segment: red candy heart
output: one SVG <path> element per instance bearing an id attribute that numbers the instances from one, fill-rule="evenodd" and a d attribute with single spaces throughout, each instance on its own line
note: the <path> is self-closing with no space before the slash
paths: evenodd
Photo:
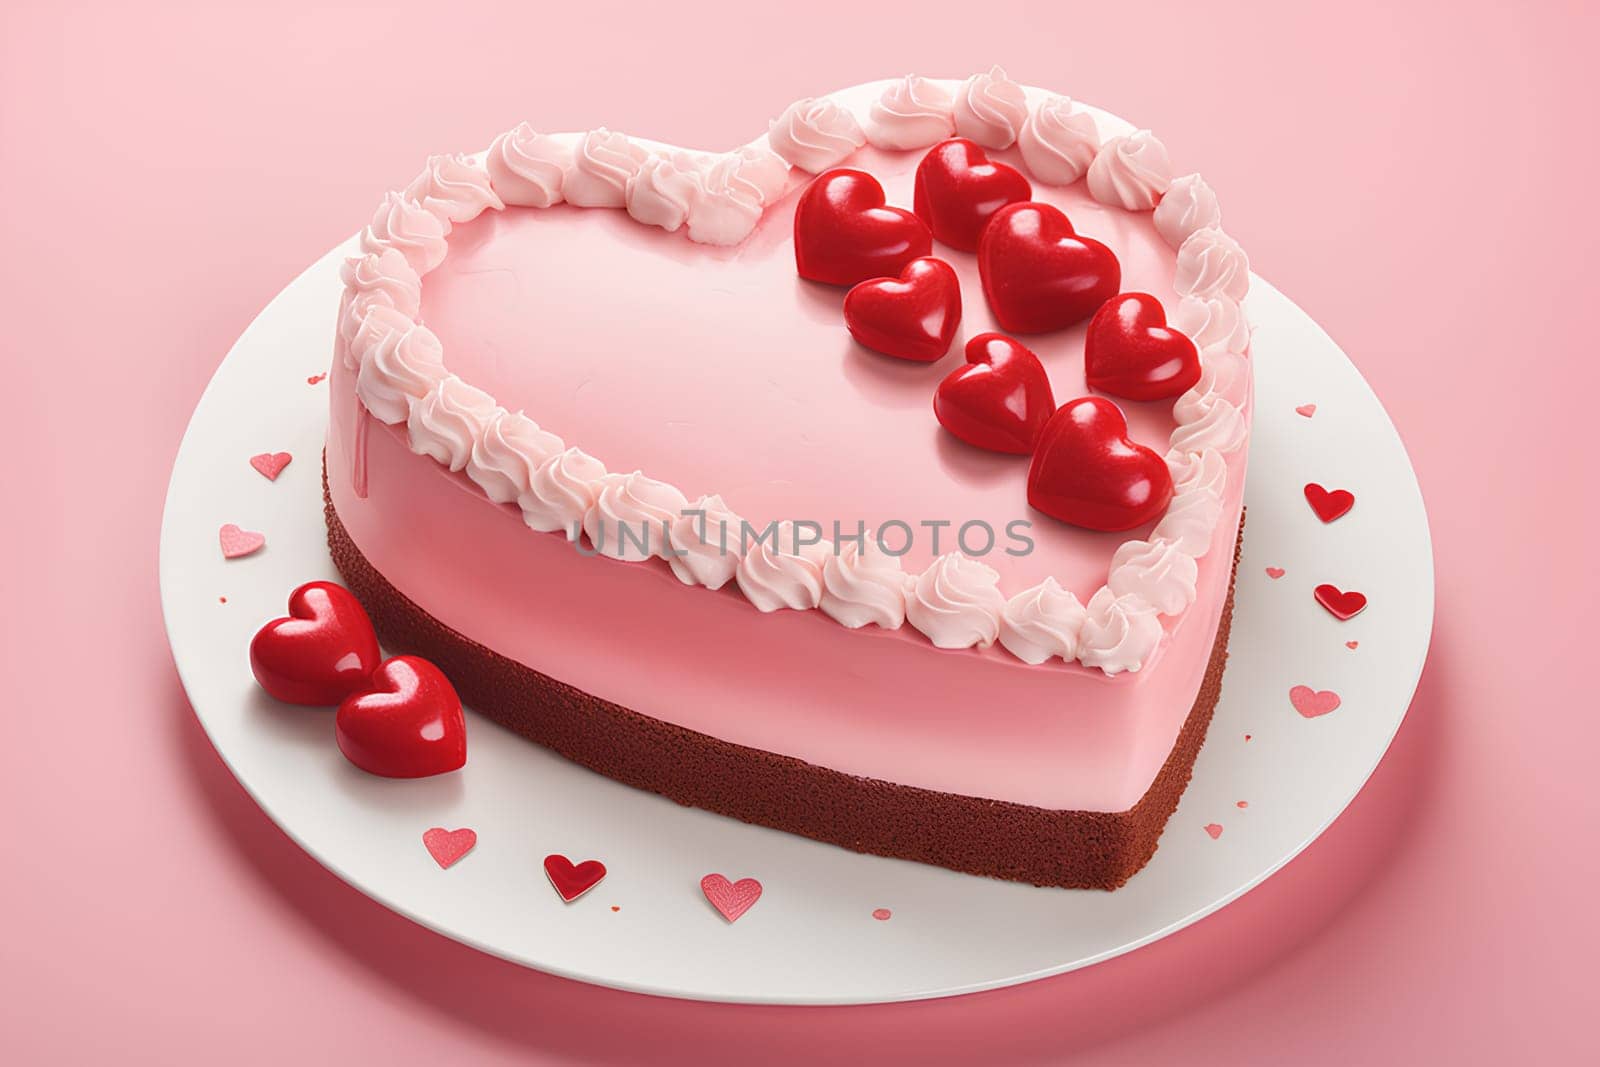
<path id="1" fill-rule="evenodd" d="M 432 664 L 417 656 L 398 656 L 385 661 L 372 673 L 367 690 L 348 696 L 337 709 L 334 732 L 340 749 L 351 762 L 367 772 L 390 778 L 420 778 L 460 769 L 466 758 L 465 722 L 459 697 L 445 676 Z"/>
<path id="2" fill-rule="evenodd" d="M 796 267 L 801 277 L 829 284 L 850 286 L 872 278 L 896 276 L 912 260 L 931 253 L 931 237 L 925 224 L 911 212 L 886 206 L 884 190 L 875 178 L 859 170 L 840 168 L 825 172 L 812 181 L 798 201 L 794 221 Z"/>
<path id="3" fill-rule="evenodd" d="M 1368 604 L 1367 598 L 1362 593 L 1355 591 L 1344 592 L 1333 584 L 1321 584 L 1314 588 L 1314 596 L 1317 602 L 1338 619 L 1347 620 L 1360 613 Z"/>
<path id="4" fill-rule="evenodd" d="M 1166 314 L 1158 299 L 1145 293 L 1126 293 L 1109 300 L 1096 312 L 1087 329 L 1084 353 L 1086 381 L 1092 389 L 1132 400 L 1154 400 L 1178 396 L 1198 383 L 1201 369 L 1197 348 L 1187 336 L 1166 326 Z"/>
<path id="5" fill-rule="evenodd" d="M 958 276 L 946 262 L 934 257 L 922 257 L 909 262 L 897 278 L 878 278 L 859 283 L 846 294 L 842 308 L 848 330 L 862 345 L 885 354 L 909 360 L 931 362 L 945 355 L 961 319 L 961 297 Z"/>
<path id="6" fill-rule="evenodd" d="M 544 869 L 552 885 L 565 902 L 570 903 L 597 885 L 606 875 L 607 871 L 603 863 L 597 860 L 588 860 L 575 865 L 565 855 L 551 854 L 543 860 Z"/>
<path id="7" fill-rule="evenodd" d="M 1339 489 L 1330 491 L 1316 483 L 1308 483 L 1304 488 L 1305 498 L 1313 510 L 1324 523 L 1329 523 L 1339 518 L 1350 511 L 1355 501 L 1353 494 L 1347 490 Z"/>
<path id="8" fill-rule="evenodd" d="M 940 423 L 959 439 L 983 449 L 1023 455 L 1031 453 L 1041 430 L 1056 408 L 1046 370 L 1033 352 L 1006 335 L 989 332 L 970 338 L 965 347 L 966 364 L 957 368 L 940 383 L 934 398 L 934 411 Z"/>
<path id="9" fill-rule="evenodd" d="M 270 621 L 257 632 L 248 650 L 252 671 L 259 684 L 276 699 L 291 703 L 315 706 L 334 706 L 351 693 L 363 689 L 381 659 L 378 642 L 371 623 L 359 602 L 347 589 L 328 581 L 313 581 L 294 590 L 288 601 L 289 616 Z"/>
<path id="10" fill-rule="evenodd" d="M 703 876 L 701 887 L 706 898 L 729 923 L 736 921 L 755 904 L 762 894 L 762 884 L 754 878 L 743 878 L 733 884 L 720 872 Z"/>
<path id="11" fill-rule="evenodd" d="M 1009 204 L 1031 199 L 1031 185 L 1022 174 L 1006 164 L 991 162 L 981 147 L 966 138 L 953 138 L 934 146 L 921 161 L 916 172 L 914 188 L 914 211 L 927 224 L 936 240 L 962 251 L 976 251 L 984 228 L 997 211 Z"/>
<path id="12" fill-rule="evenodd" d="M 1028 202 L 1012 204 L 999 210 L 983 232 L 978 248 L 978 265 L 985 295 L 999 325 L 1010 332 L 1037 333 L 1065 328 L 1093 315 L 1104 302 L 1117 294 L 1121 281 L 1120 265 L 1111 251 L 1098 241 L 1076 235 L 1067 216 L 1049 204 Z"/>
<path id="13" fill-rule="evenodd" d="M 1062 406 L 1047 422 L 1038 440 L 1028 478 L 1028 503 L 1043 513 L 1077 526 L 1100 531 L 1125 531 L 1161 516 L 1174 490 L 1166 461 L 1155 452 L 1128 439 L 1126 419 L 1115 403 L 1099 397 L 1081 397 Z"/>

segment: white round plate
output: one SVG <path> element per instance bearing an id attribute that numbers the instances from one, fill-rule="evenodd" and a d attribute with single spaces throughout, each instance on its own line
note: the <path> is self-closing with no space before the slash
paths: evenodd
<path id="1" fill-rule="evenodd" d="M 247 659 L 248 640 L 265 620 L 283 614 L 289 590 L 308 579 L 337 577 L 325 547 L 320 477 L 327 385 L 307 382 L 327 365 L 340 289 L 338 267 L 354 240 L 319 260 L 272 301 L 236 343 L 201 398 L 176 459 L 161 532 L 160 574 L 164 616 L 177 665 L 195 712 L 231 771 L 273 820 L 329 869 L 377 901 L 447 936 L 529 967 L 608 986 L 675 997 L 766 1003 L 865 1003 L 948 996 L 1050 976 L 1130 951 L 1195 921 L 1260 883 L 1318 836 L 1353 798 L 1385 752 L 1410 703 L 1430 638 L 1433 598 L 1431 546 L 1421 496 L 1402 444 L 1375 395 L 1331 339 L 1289 300 L 1257 278 L 1249 298 L 1257 394 L 1247 493 L 1248 520 L 1224 693 L 1189 785 L 1151 863 L 1120 891 L 1038 889 L 852 852 L 688 808 L 608 781 L 469 713 L 470 759 L 463 772 L 425 781 L 387 781 L 358 772 L 336 751 L 330 711 L 277 705 L 254 685 Z M 565 905 L 548 885 L 540 863 L 549 852 L 605 862 L 609 876 L 580 900 Z M 762 899 L 731 925 L 707 905 L 698 883 L 710 871 L 762 881 Z M 475 828 L 478 847 L 448 871 L 437 867 L 420 840 L 431 826 Z M 1355 510 L 1330 525 L 1319 522 L 1301 495 L 1306 481 L 1355 491 Z M 1339 623 L 1312 600 L 1321 581 L 1368 594 L 1368 610 Z M 1287 694 L 1300 684 L 1340 693 L 1339 710 L 1310 720 L 1295 712 Z M 226 562 L 217 543 L 224 522 L 265 533 L 265 550 Z M 284 450 L 295 458 L 274 483 L 250 469 L 249 456 Z M 1314 418 L 1294 409 L 1315 402 Z"/>

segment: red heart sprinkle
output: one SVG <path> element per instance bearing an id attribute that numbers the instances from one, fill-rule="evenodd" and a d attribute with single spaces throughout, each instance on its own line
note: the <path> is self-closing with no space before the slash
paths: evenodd
<path id="1" fill-rule="evenodd" d="M 989 332 L 972 337 L 965 346 L 966 363 L 953 371 L 938 385 L 933 403 L 937 420 L 956 437 L 978 447 L 1006 453 L 1025 455 L 1031 453 L 1040 433 L 1056 408 L 1047 373 L 1035 353 L 1006 335 Z"/>
<path id="2" fill-rule="evenodd" d="M 1343 592 L 1335 585 L 1324 583 L 1315 588 L 1314 597 L 1329 613 L 1341 620 L 1348 620 L 1364 610 L 1368 602 L 1366 596 L 1356 591 Z"/>
<path id="3" fill-rule="evenodd" d="M 1282 578 L 1286 572 L 1282 567 L 1269 566 L 1265 568 L 1265 572 L 1270 579 L 1276 580 Z"/>
<path id="4" fill-rule="evenodd" d="M 959 281 L 953 268 L 936 257 L 922 257 L 909 262 L 897 278 L 870 279 L 854 286 L 844 297 L 843 312 L 848 330 L 862 345 L 885 354 L 914 361 L 931 362 L 945 356 L 961 320 L 962 307 Z"/>
<path id="5" fill-rule="evenodd" d="M 370 773 L 391 778 L 420 778 L 453 771 L 464 765 L 466 757 L 465 721 L 459 697 L 445 676 L 428 660 L 408 655 L 387 659 L 372 673 L 366 690 L 346 697 L 335 714 L 335 736 L 340 749 L 353 764 Z"/>
<path id="6" fill-rule="evenodd" d="M 1223 831 L 1222 825 L 1214 822 L 1207 824 L 1204 828 L 1205 832 L 1214 840 L 1219 839 Z"/>
<path id="7" fill-rule="evenodd" d="M 931 237 L 924 223 L 908 210 L 886 206 L 884 191 L 875 178 L 859 170 L 840 168 L 825 172 L 812 181 L 798 201 L 794 218 L 794 239 L 797 270 L 801 277 L 828 284 L 852 286 L 868 279 L 897 276 L 910 261 L 931 253 Z"/>
<path id="8" fill-rule="evenodd" d="M 474 830 L 467 828 L 448 830 L 441 827 L 433 827 L 423 833 L 423 842 L 432 857 L 442 869 L 448 869 L 474 848 L 477 841 L 477 836 Z"/>
<path id="9" fill-rule="evenodd" d="M 308 376 L 306 380 L 308 385 L 317 385 L 328 377 L 327 372 L 324 372 Z"/>
<path id="10" fill-rule="evenodd" d="M 885 921 L 892 917 L 892 913 L 890 909 L 881 907 L 873 910 L 871 914 L 874 920 Z"/>
<path id="11" fill-rule="evenodd" d="M 274 481 L 282 471 L 292 460 L 292 455 L 286 451 L 276 453 L 263 453 L 251 457 L 249 461 L 251 466 L 270 481 Z"/>
<path id="12" fill-rule="evenodd" d="M 1314 416 L 1317 409 L 1317 405 L 1313 403 L 1309 403 L 1298 406 L 1294 409 L 1296 413 L 1308 419 Z"/>
<path id="13" fill-rule="evenodd" d="M 544 869 L 552 885 L 564 901 L 570 903 L 597 885 L 608 874 L 605 865 L 597 860 L 587 860 L 575 865 L 562 854 L 552 854 L 545 857 L 543 863 Z"/>
<path id="14" fill-rule="evenodd" d="M 1086 382 L 1094 390 L 1129 399 L 1143 401 L 1176 397 L 1197 384 L 1202 369 L 1196 347 L 1187 336 L 1167 326 L 1165 312 L 1158 298 L 1144 293 L 1124 293 L 1106 302 L 1094 315 L 1087 330 L 1084 352 Z"/>
<path id="15" fill-rule="evenodd" d="M 1020 172 L 1003 163 L 991 162 L 981 147 L 966 138 L 952 138 L 932 147 L 917 167 L 914 186 L 914 211 L 927 224 L 935 240 L 963 251 L 976 251 L 983 229 L 997 211 L 1008 204 L 1030 200 L 1032 191 L 1029 182 Z"/>
<path id="16" fill-rule="evenodd" d="M 1353 650 L 1357 649 L 1359 646 L 1359 642 L 1355 640 L 1345 642 L 1347 648 Z"/>
<path id="17" fill-rule="evenodd" d="M 1121 281 L 1120 265 L 1113 253 L 1102 243 L 1076 234 L 1067 216 L 1051 205 L 1033 202 L 1010 204 L 997 212 L 983 232 L 979 245 L 978 262 L 984 293 L 1000 327 L 1012 333 L 1037 333 L 1063 329 L 1093 315 L 1105 301 L 1116 295 Z"/>
<path id="18" fill-rule="evenodd" d="M 262 549 L 266 542 L 265 536 L 258 532 L 244 530 L 236 524 L 229 523 L 221 526 L 219 532 L 219 542 L 224 559 L 235 559 L 250 555 Z"/>
<path id="19" fill-rule="evenodd" d="M 1319 691 L 1303 685 L 1297 685 L 1291 688 L 1289 695 L 1291 703 L 1297 712 L 1302 716 L 1309 719 L 1328 714 L 1341 706 L 1341 700 L 1338 694 L 1332 691 Z"/>
<path id="20" fill-rule="evenodd" d="M 378 643 L 371 623 L 359 602 L 349 591 L 332 582 L 314 581 L 296 588 L 288 599 L 289 615 L 267 623 L 255 634 L 248 655 L 255 678 L 270 695 L 285 702 L 315 706 L 334 706 L 352 693 L 363 689 L 381 660 Z"/>
<path id="21" fill-rule="evenodd" d="M 1028 501 L 1033 507 L 1053 517 L 1084 528 L 1105 531 L 1124 531 L 1156 519 L 1165 509 L 1174 489 L 1166 461 L 1152 450 L 1128 439 L 1125 415 L 1112 401 L 1097 397 L 1084 397 L 1067 403 L 1054 413 L 1040 433 L 1028 476 Z"/>
<path id="22" fill-rule="evenodd" d="M 729 923 L 736 921 L 756 903 L 762 894 L 763 888 L 760 882 L 753 878 L 743 878 L 733 884 L 721 873 L 713 873 L 702 877 L 701 887 L 706 898 Z"/>
<path id="23" fill-rule="evenodd" d="M 1305 498 L 1319 518 L 1325 523 L 1329 523 L 1341 517 L 1350 511 L 1355 501 L 1354 494 L 1344 489 L 1328 490 L 1316 483 L 1308 483 L 1304 488 Z"/>

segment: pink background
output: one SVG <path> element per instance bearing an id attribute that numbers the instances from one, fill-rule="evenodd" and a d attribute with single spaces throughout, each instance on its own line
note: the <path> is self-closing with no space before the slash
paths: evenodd
<path id="1" fill-rule="evenodd" d="M 1593 658 L 1595 426 L 1593 48 L 1600 22 L 1585 6 L 1344 3 L 1315 13 L 1192 2 L 1015 7 L 994 1 L 892 18 L 867 7 L 654 4 L 588 24 L 525 0 L 490 13 L 462 4 L 400 4 L 381 15 L 327 3 L 241 16 L 206 5 L 12 3 L 0 15 L 0 287 L 6 294 L 7 488 L 22 505 L 5 528 L 4 729 L 0 763 L 7 854 L 0 882 L 0 1041 L 18 1062 L 288 1062 L 380 1054 L 391 1063 L 663 1059 L 1001 1061 L 1345 1062 L 1566 1060 L 1593 1046 L 1596 706 L 1584 666 Z M 171 664 L 156 607 L 155 544 L 166 477 L 190 409 L 233 338 L 288 278 L 355 228 L 383 188 L 409 177 L 426 151 L 476 148 L 523 117 L 548 128 L 608 126 L 711 148 L 745 139 L 791 98 L 893 73 L 966 74 L 999 59 L 1018 80 L 1060 88 L 1154 127 L 1182 166 L 1207 174 L 1257 269 L 1322 321 L 1374 383 L 1407 441 L 1430 506 L 1438 568 L 1437 636 L 1414 708 L 1390 755 L 1346 815 L 1299 860 L 1242 901 L 1158 945 L 1074 975 L 960 1000 L 858 1009 L 766 1009 L 687 1004 L 598 990 L 521 970 L 435 936 L 367 901 L 297 850 L 236 787 L 192 718 Z"/>

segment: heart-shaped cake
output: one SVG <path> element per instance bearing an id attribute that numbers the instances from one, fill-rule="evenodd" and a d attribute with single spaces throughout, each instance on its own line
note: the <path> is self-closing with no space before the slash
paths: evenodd
<path id="1" fill-rule="evenodd" d="M 476 156 L 433 156 L 415 180 L 384 198 L 343 273 L 325 460 L 331 553 L 388 645 L 436 663 L 471 708 L 606 775 L 716 812 L 863 850 L 1041 885 L 1117 887 L 1146 863 L 1185 783 L 1221 690 L 1252 400 L 1243 299 L 1249 267 L 1198 176 L 1175 177 L 1160 142 L 1105 114 L 1012 82 L 998 68 L 962 81 L 905 77 L 793 103 L 754 141 L 724 153 L 680 149 L 604 130 L 550 136 L 519 125 Z M 1105 449 L 1077 448 L 1075 469 L 980 448 L 941 424 L 934 398 L 963 361 L 965 339 L 1018 327 L 1034 360 L 1023 388 L 950 387 L 964 418 L 1007 425 L 1006 396 L 1068 406 L 1093 394 L 1084 369 L 1085 319 L 1116 293 L 1151 293 L 1172 332 L 1192 340 L 1202 371 L 1180 396 L 1141 401 L 1098 397 L 1165 498 L 1126 513 L 1132 528 L 1109 534 L 1030 507 L 1123 476 L 1094 469 Z M 957 137 L 978 148 L 946 149 L 931 194 L 965 249 L 936 242 L 914 208 L 916 173 L 931 151 Z M 1025 454 L 1050 412 L 1011 416 L 1008 451 Z M 905 268 L 929 254 L 946 264 L 960 294 L 953 305 L 942 268 Z M 1074 449 L 1045 431 L 1057 458 Z M 986 207 L 990 183 L 1009 206 Z"/>

